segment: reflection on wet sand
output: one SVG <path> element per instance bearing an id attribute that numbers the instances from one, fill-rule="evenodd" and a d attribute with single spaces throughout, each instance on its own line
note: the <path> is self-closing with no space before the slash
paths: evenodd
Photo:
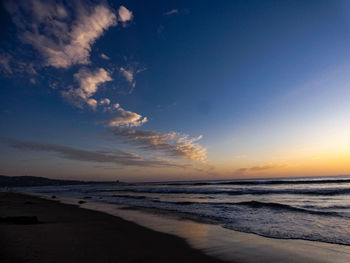
<path id="1" fill-rule="evenodd" d="M 202 250 L 206 253 L 225 260 L 251 263 L 256 262 L 321 262 L 344 263 L 350 262 L 350 247 L 346 246 L 312 241 L 279 239 L 268 238 L 252 234 L 229 230 L 217 225 L 206 223 L 196 222 L 192 220 L 182 218 L 174 214 L 159 214 L 131 209 L 122 209 L 114 204 L 96 203 L 90 202 L 82 205 L 85 208 L 102 211 L 115 215 L 149 228 L 158 231 L 176 235 L 182 237 L 192 246 Z"/>

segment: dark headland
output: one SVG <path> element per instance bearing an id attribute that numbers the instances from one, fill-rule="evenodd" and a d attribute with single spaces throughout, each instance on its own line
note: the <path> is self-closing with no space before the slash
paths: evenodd
<path id="1" fill-rule="evenodd" d="M 87 181 L 71 180 L 53 179 L 42 177 L 24 175 L 26 176 L 12 176 L 0 175 L 0 187 L 19 187 L 42 186 L 52 186 L 71 185 L 94 184 L 103 184 L 107 183 L 109 184 L 114 183 L 118 183 L 120 184 L 122 182 L 116 181 L 98 181 L 100 182 L 94 181 Z"/>

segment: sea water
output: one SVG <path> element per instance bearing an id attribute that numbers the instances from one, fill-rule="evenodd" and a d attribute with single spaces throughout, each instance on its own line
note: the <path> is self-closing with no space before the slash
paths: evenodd
<path id="1" fill-rule="evenodd" d="M 29 187 L 19 189 L 23 191 L 33 193 L 90 200 L 112 204 L 119 204 L 140 208 L 150 208 L 160 211 L 170 211 L 185 215 L 193 215 L 197 218 L 208 219 L 215 224 L 237 231 L 252 233 L 268 237 L 287 239 L 301 239 L 339 244 L 350 245 L 350 177 L 344 176 L 340 177 L 324 177 L 302 178 L 270 179 L 203 181 L 169 182 L 153 183 L 117 184 L 98 184 L 63 186 Z"/>

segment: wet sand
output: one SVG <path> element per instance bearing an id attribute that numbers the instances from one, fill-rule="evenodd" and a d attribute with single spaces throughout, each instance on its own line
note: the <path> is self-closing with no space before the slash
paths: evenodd
<path id="1" fill-rule="evenodd" d="M 37 216 L 39 223 L 19 224 L 10 221 L 0 223 L 0 262 L 46 262 L 68 263 L 73 262 L 190 262 L 223 262 L 210 256 L 206 255 L 201 251 L 190 247 L 184 240 L 176 236 L 151 230 L 120 218 L 96 211 L 80 208 L 74 205 L 63 204 L 55 201 L 42 199 L 37 197 L 11 193 L 0 193 L 0 217 Z"/>
<path id="2" fill-rule="evenodd" d="M 205 252 L 205 253 L 229 262 L 252 263 L 258 262 L 263 263 L 273 263 L 277 262 L 290 263 L 350 263 L 350 246 L 320 242 L 296 239 L 280 239 L 263 237 L 255 234 L 239 232 L 224 228 L 216 224 L 210 224 L 208 220 L 197 220 L 200 218 L 188 217 L 182 214 L 149 209 L 121 209 L 114 204 L 91 202 L 86 202 L 82 207 L 99 211 L 103 211 L 154 230 L 178 236 L 184 239 L 193 247 Z"/>
<path id="3" fill-rule="evenodd" d="M 67 198 L 58 198 L 67 205 L 59 202 L 21 194 L 8 194 L 0 193 L 0 217 L 9 216 L 37 216 L 40 224 L 20 225 L 8 223 L 0 223 L 0 262 L 130 262 L 229 262 L 252 263 L 256 262 L 267 263 L 281 262 L 288 263 L 350 263 L 350 246 L 311 241 L 267 238 L 253 234 L 238 232 L 204 221 L 183 217 L 173 213 L 158 213 L 154 211 L 145 211 L 137 209 L 121 209 L 119 205 L 89 201 L 82 204 L 80 209 L 76 204 L 80 200 Z"/>

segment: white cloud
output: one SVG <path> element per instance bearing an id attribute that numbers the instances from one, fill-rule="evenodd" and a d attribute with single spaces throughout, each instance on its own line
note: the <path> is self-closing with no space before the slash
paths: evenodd
<path id="1" fill-rule="evenodd" d="M 101 53 L 100 57 L 106 60 L 110 60 L 110 56 L 109 58 L 106 54 L 102 53 Z"/>
<path id="2" fill-rule="evenodd" d="M 94 71 L 91 71 L 86 68 L 81 68 L 78 73 L 74 74 L 74 76 L 75 80 L 79 83 L 80 87 L 78 91 L 79 95 L 83 98 L 87 98 L 92 96 L 95 92 L 96 93 L 100 84 L 112 80 L 109 73 L 104 69 L 103 68 L 99 68 Z"/>
<path id="3" fill-rule="evenodd" d="M 119 69 L 120 71 L 129 83 L 133 84 L 133 87 L 135 83 L 134 82 L 134 72 L 132 70 L 128 70 L 122 67 Z"/>
<path id="4" fill-rule="evenodd" d="M 144 117 L 136 113 L 122 109 L 119 104 L 115 104 L 114 107 L 118 112 L 118 116 L 112 118 L 109 122 L 109 126 L 112 127 L 136 127 L 140 126 L 148 121 L 147 117 Z"/>
<path id="5" fill-rule="evenodd" d="M 75 12 L 77 17 L 72 22 L 72 16 L 69 15 L 69 11 L 63 6 L 53 1 L 31 0 L 16 3 L 11 1 L 7 1 L 6 8 L 12 16 L 13 20 L 20 30 L 20 39 L 24 42 L 32 45 L 35 49 L 39 51 L 45 60 L 45 65 L 60 68 L 68 68 L 75 64 L 88 64 L 92 45 L 108 28 L 117 24 L 117 20 L 116 16 L 108 6 L 103 4 L 91 7 L 87 4 L 76 4 Z"/>
<path id="6" fill-rule="evenodd" d="M 122 22 L 124 27 L 126 26 L 128 22 L 132 21 L 133 17 L 133 16 L 132 12 L 125 7 L 124 6 L 120 6 L 118 10 L 118 19 L 121 23 Z"/>
<path id="7" fill-rule="evenodd" d="M 97 102 L 95 99 L 90 98 L 89 100 L 88 98 L 86 102 L 91 108 L 96 109 L 98 103 Z"/>
<path id="8" fill-rule="evenodd" d="M 84 102 L 94 109 L 97 107 L 98 103 L 95 99 L 91 98 L 98 90 L 98 89 L 101 84 L 112 80 L 109 73 L 105 70 L 103 68 L 99 68 L 94 71 L 90 71 L 90 70 L 86 68 L 81 68 L 78 73 L 74 74 L 74 78 L 79 84 L 79 88 L 75 89 L 72 88 L 67 91 L 63 92 L 63 96 L 67 98 L 70 102 L 77 106 L 81 107 Z M 110 103 L 109 99 L 104 99 L 104 104 Z"/>
<path id="9" fill-rule="evenodd" d="M 109 105 L 111 103 L 110 99 L 106 98 L 105 99 L 101 99 L 99 102 L 100 105 Z"/>
<path id="10" fill-rule="evenodd" d="M 146 68 L 142 67 L 141 68 L 137 62 L 135 63 L 130 63 L 124 67 L 120 67 L 119 70 L 119 71 L 128 84 L 129 87 L 130 85 L 129 93 L 132 93 L 136 86 L 136 80 L 135 78 L 137 74 L 142 72 L 146 70 Z"/>
<path id="11" fill-rule="evenodd" d="M 167 15 L 167 16 L 175 14 L 179 14 L 179 10 L 177 9 L 173 9 L 169 11 L 163 14 L 166 15 Z"/>
<path id="12" fill-rule="evenodd" d="M 175 132 L 171 132 L 167 133 L 154 131 L 147 131 L 128 129 L 119 127 L 112 130 L 114 135 L 122 137 L 128 140 L 131 144 L 136 145 L 145 150 L 149 150 L 162 152 L 175 157 L 185 157 L 190 160 L 196 160 L 202 162 L 206 162 L 206 149 L 198 144 L 196 142 L 202 138 L 202 135 L 195 138 L 189 138 L 189 136 Z"/>

